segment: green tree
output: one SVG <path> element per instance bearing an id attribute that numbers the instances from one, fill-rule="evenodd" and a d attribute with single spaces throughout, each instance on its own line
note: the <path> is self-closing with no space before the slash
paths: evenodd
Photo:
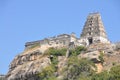
<path id="1" fill-rule="evenodd" d="M 53 56 L 51 60 L 51 61 L 53 65 L 57 65 L 58 63 L 58 57 L 57 56 Z"/>
<path id="2" fill-rule="evenodd" d="M 68 80 L 76 80 L 81 78 L 85 78 L 90 76 L 94 74 L 94 70 L 90 67 L 94 66 L 95 67 L 94 63 L 93 63 L 90 61 L 86 59 L 78 59 L 77 56 L 71 56 L 68 61 L 68 66 L 66 70 L 66 72 L 65 79 Z"/>
<path id="3" fill-rule="evenodd" d="M 106 71 L 104 71 L 98 74 L 93 75 L 91 80 L 120 80 L 120 65 L 119 65 L 112 67 L 110 70 L 110 72 Z"/>
<path id="4" fill-rule="evenodd" d="M 65 48 L 52 48 L 54 47 L 50 48 L 47 50 L 46 50 L 44 54 L 47 55 L 62 56 L 64 56 L 66 53 L 67 49 Z"/>
<path id="5" fill-rule="evenodd" d="M 38 74 L 38 75 L 40 79 L 41 80 L 51 80 L 51 78 L 55 78 L 53 73 L 54 73 L 56 69 L 55 68 L 53 65 L 49 65 L 51 66 L 47 66 L 45 69 L 44 68 L 42 72 Z"/>
<path id="6" fill-rule="evenodd" d="M 105 71 L 100 73 L 99 73 L 92 76 L 91 80 L 109 80 L 109 76 L 107 71 Z"/>
<path id="7" fill-rule="evenodd" d="M 75 48 L 70 50 L 70 54 L 71 56 L 75 56 L 79 55 L 82 51 L 86 51 L 86 48 L 82 46 L 79 46 L 75 47 Z"/>
<path id="8" fill-rule="evenodd" d="M 109 75 L 110 73 L 110 78 L 113 80 L 120 80 L 120 65 L 116 65 L 118 66 L 113 66 L 110 70 Z"/>
<path id="9" fill-rule="evenodd" d="M 104 63 L 104 57 L 103 59 L 104 55 L 103 52 L 100 52 L 100 54 L 99 58 L 102 64 Z"/>

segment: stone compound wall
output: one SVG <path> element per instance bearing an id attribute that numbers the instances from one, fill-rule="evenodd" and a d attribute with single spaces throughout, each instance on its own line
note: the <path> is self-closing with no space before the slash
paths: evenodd
<path id="1" fill-rule="evenodd" d="M 6 80 L 5 77 L 5 75 L 0 75 L 0 80 Z"/>
<path id="2" fill-rule="evenodd" d="M 76 37 L 75 33 L 70 34 L 72 35 L 66 34 L 62 34 L 54 37 L 48 38 L 44 38 L 46 39 L 31 42 L 27 42 L 25 45 L 26 49 L 29 48 L 35 44 L 39 44 L 40 46 L 53 47 L 69 47 L 70 42 L 74 42 L 75 45 L 83 45 L 87 46 L 93 43 L 109 43 L 111 42 L 107 39 L 107 35 L 106 32 L 104 28 L 103 21 L 102 23 L 101 17 L 99 13 L 90 13 L 88 16 L 83 29 L 81 34 L 80 39 Z"/>
<path id="3" fill-rule="evenodd" d="M 70 34 L 72 35 L 64 34 L 62 34 L 55 37 L 47 38 L 46 38 L 42 40 L 30 42 L 27 42 L 25 45 L 26 49 L 28 49 L 32 47 L 37 44 L 38 45 L 41 47 L 42 51 L 43 52 L 50 47 L 59 47 L 57 48 L 62 47 L 69 47 L 69 44 L 72 42 L 74 42 L 74 44 L 79 45 L 78 39 L 76 37 L 74 33 Z"/>

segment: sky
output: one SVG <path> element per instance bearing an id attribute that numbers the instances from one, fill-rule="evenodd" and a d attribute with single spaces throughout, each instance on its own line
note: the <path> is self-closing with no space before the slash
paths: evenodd
<path id="1" fill-rule="evenodd" d="M 0 48 L 0 74 L 5 74 L 8 72 L 9 66 L 9 65 L 16 55 L 17 55 L 23 52 L 25 43 L 27 42 L 44 39 L 44 38 L 53 36 L 65 33 L 68 34 L 72 34 L 70 33 L 75 32 L 78 38 L 80 37 L 80 34 L 85 23 L 87 17 L 89 13 L 99 12 L 101 14 L 102 20 L 104 24 L 105 29 L 107 33 L 109 40 L 114 43 L 115 42 L 120 41 L 120 0 L 0 0 Z"/>

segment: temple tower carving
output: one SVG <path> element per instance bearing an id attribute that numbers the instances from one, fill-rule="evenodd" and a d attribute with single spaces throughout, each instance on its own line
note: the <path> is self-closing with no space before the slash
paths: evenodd
<path id="1" fill-rule="evenodd" d="M 106 31 L 105 31 L 103 23 L 101 17 L 99 13 L 90 13 L 87 18 L 87 21 L 86 21 L 81 34 L 80 38 L 80 42 L 85 45 L 89 45 L 95 43 L 110 43 L 110 42 L 107 37 Z"/>

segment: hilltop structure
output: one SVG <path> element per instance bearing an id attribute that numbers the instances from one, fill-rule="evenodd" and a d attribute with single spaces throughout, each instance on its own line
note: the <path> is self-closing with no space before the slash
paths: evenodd
<path id="1" fill-rule="evenodd" d="M 39 45 L 41 48 L 41 52 L 43 52 L 47 49 L 51 47 L 59 48 L 62 47 L 68 47 L 71 45 L 69 44 L 79 45 L 79 41 L 78 43 L 79 39 L 78 40 L 73 32 L 71 35 L 67 34 L 63 34 L 56 36 L 48 38 L 46 38 L 42 40 L 30 42 L 27 42 L 25 45 L 26 49 L 28 49 L 35 45 Z"/>
<path id="2" fill-rule="evenodd" d="M 0 73 L 0 80 L 5 80 L 5 75 L 1 75 Z"/>
<path id="3" fill-rule="evenodd" d="M 114 63 L 120 63 L 119 56 L 120 58 L 120 44 L 115 45 L 116 48 L 114 48 L 113 44 L 111 44 L 107 37 L 101 18 L 100 14 L 98 13 L 90 13 L 87 18 L 87 21 L 86 21 L 79 39 L 76 37 L 75 33 L 67 34 L 63 34 L 56 36 L 48 38 L 44 38 L 46 39 L 31 42 L 27 42 L 25 45 L 25 49 L 21 54 L 17 55 L 11 63 L 10 66 L 9 70 L 6 76 L 7 80 L 39 80 L 38 75 L 40 73 L 48 66 L 49 66 L 53 63 L 51 62 L 55 62 L 54 68 L 55 67 L 56 69 L 54 73 L 53 73 L 58 79 L 63 80 L 64 75 L 62 71 L 64 70 L 62 69 L 66 69 L 66 65 L 69 69 L 72 67 L 67 65 L 70 58 L 69 56 L 73 56 L 72 55 L 69 50 L 73 50 L 78 47 L 82 47 L 79 45 L 81 45 L 85 46 L 83 51 L 79 52 L 79 54 L 75 57 L 82 59 L 82 58 L 86 58 L 94 62 L 97 67 L 97 71 L 100 72 L 103 70 L 110 69 L 113 62 Z M 55 55 L 49 54 L 49 50 L 54 48 L 56 50 L 65 48 L 65 54 L 63 55 L 58 55 L 59 54 L 59 50 L 57 54 L 57 55 Z M 102 62 L 103 60 L 99 58 L 101 55 L 101 53 L 106 55 L 105 61 L 104 63 Z M 48 49 L 48 53 L 47 51 Z M 57 61 L 57 65 L 56 63 Z M 73 53 L 74 55 L 74 52 Z M 67 72 L 68 74 L 68 71 Z M 66 72 L 65 73 L 66 75 Z"/>
<path id="4" fill-rule="evenodd" d="M 26 49 L 27 49 L 37 44 L 40 45 L 42 50 L 40 51 L 43 52 L 50 47 L 58 47 L 56 48 L 63 47 L 70 47 L 70 45 L 79 46 L 79 45 L 88 46 L 95 43 L 109 43 L 111 42 L 107 39 L 107 35 L 105 31 L 103 23 L 101 19 L 101 17 L 99 13 L 90 13 L 87 18 L 87 21 L 86 21 L 82 31 L 82 33 L 80 37 L 81 38 L 77 38 L 75 34 L 75 33 L 70 34 L 72 35 L 66 34 L 62 34 L 54 37 L 48 38 L 46 38 L 42 40 L 30 42 L 27 42 L 25 45 Z"/>
<path id="5" fill-rule="evenodd" d="M 95 43 L 110 43 L 110 42 L 107 37 L 106 31 L 105 31 L 103 23 L 101 19 L 101 17 L 99 13 L 90 13 L 88 17 L 87 16 L 87 21 L 86 21 L 81 35 L 80 40 L 81 44 L 88 45 Z"/>

